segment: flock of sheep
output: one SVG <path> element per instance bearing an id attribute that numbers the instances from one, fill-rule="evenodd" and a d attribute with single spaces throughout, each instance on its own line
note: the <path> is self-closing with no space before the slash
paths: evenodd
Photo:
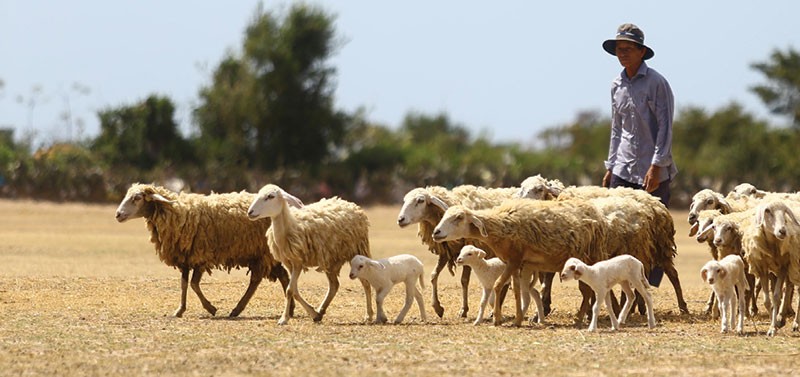
<path id="1" fill-rule="evenodd" d="M 541 323 L 551 310 L 551 285 L 556 273 L 563 280 L 578 279 L 582 300 L 575 320 L 582 322 L 592 308 L 589 330 L 595 330 L 601 304 L 605 304 L 614 330 L 624 321 L 634 305 L 647 316 L 649 328 L 656 326 L 648 280 L 651 271 L 662 270 L 674 287 L 679 311 L 688 313 L 674 261 L 676 255 L 675 230 L 671 214 L 658 199 L 641 190 L 592 186 L 570 187 L 537 175 L 524 180 L 518 188 L 488 188 L 466 185 L 448 189 L 436 186 L 415 188 L 406 194 L 396 222 L 401 227 L 418 224 L 418 236 L 439 259 L 431 276 L 432 306 L 439 318 L 445 314 L 438 294 L 438 276 L 446 266 L 452 274 L 461 265 L 462 305 L 457 316 L 467 318 L 470 273 L 475 272 L 483 289 L 476 325 L 482 322 L 487 304 L 492 304 L 494 325 L 502 323 L 502 304 L 510 285 L 515 306 L 514 325 L 520 326 L 533 299 L 537 310 L 529 319 Z M 264 278 L 280 281 L 285 293 L 285 307 L 278 324 L 286 324 L 293 316 L 297 301 L 314 321 L 321 321 L 339 288 L 339 272 L 346 263 L 351 266 L 349 277 L 360 281 L 365 293 L 366 321 L 387 322 L 382 303 L 393 286 L 403 281 L 406 289 L 405 304 L 393 322 L 401 323 L 415 300 L 423 322 L 427 321 L 423 297 L 415 282 L 424 288 L 423 263 L 416 257 L 405 254 L 377 260 L 371 258 L 368 233 L 369 219 L 358 205 L 335 197 L 307 204 L 275 185 L 266 185 L 256 194 L 245 192 L 207 195 L 173 192 L 157 185 L 133 184 L 115 212 L 118 222 L 143 217 L 160 260 L 181 271 L 181 301 L 174 315 L 180 317 L 185 312 L 188 286 L 196 293 L 206 311 L 215 316 L 217 309 L 204 296 L 199 285 L 203 274 L 215 269 L 249 268 L 250 285 L 229 316 L 239 316 Z M 765 308 L 772 313 L 768 335 L 772 335 L 791 311 L 792 284 L 800 284 L 800 226 L 793 212 L 800 209 L 800 194 L 766 193 L 744 183 L 726 196 L 706 189 L 695 194 L 690 209 L 691 236 L 709 244 L 713 259 L 702 268 L 701 276 L 713 289 L 705 312 L 721 316 L 723 333 L 733 326 L 733 318 L 738 316 L 737 333 L 741 333 L 746 304 L 751 316 L 758 310 L 754 299 L 762 289 Z M 324 300 L 316 309 L 303 299 L 298 288 L 299 275 L 311 267 L 326 274 L 329 285 Z M 621 310 L 610 288 L 620 284 L 625 295 Z M 371 305 L 374 288 L 377 316 Z M 792 330 L 800 329 L 797 316 Z"/>

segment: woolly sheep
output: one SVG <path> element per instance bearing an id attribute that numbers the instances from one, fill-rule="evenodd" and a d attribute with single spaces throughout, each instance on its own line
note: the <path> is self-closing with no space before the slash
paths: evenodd
<path id="1" fill-rule="evenodd" d="M 217 308 L 206 299 L 199 286 L 204 271 L 210 273 L 212 269 L 221 269 L 229 271 L 233 268 L 248 267 L 250 274 L 250 281 L 246 291 L 230 314 L 231 318 L 236 317 L 243 311 L 254 294 L 262 279 L 266 277 L 271 281 L 279 280 L 285 289 L 288 285 L 289 278 L 283 266 L 274 260 L 264 236 L 271 223 L 268 219 L 253 223 L 247 220 L 247 207 L 256 195 L 246 192 L 205 195 L 182 193 L 176 194 L 160 186 L 136 183 L 131 186 L 116 211 L 116 219 L 120 222 L 142 217 L 150 234 L 150 240 L 154 245 L 157 254 L 162 262 L 181 271 L 181 294 L 180 305 L 173 315 L 180 318 L 186 310 L 187 287 L 189 283 L 209 314 L 215 315 Z M 191 284 L 188 278 L 192 271 Z"/>
<path id="2" fill-rule="evenodd" d="M 527 198 L 537 200 L 555 200 L 566 187 L 557 179 L 548 180 L 540 175 L 535 176 L 531 176 L 522 181 L 517 196 L 521 198 Z"/>
<path id="3" fill-rule="evenodd" d="M 491 207 L 498 205 L 504 200 L 513 197 L 516 192 L 517 188 L 494 188 L 490 189 L 469 185 L 455 187 L 452 191 L 438 186 L 432 186 L 410 190 L 405 196 L 403 205 L 398 215 L 397 223 L 401 228 L 418 222 L 418 235 L 431 252 L 439 256 L 436 268 L 431 275 L 432 297 L 432 306 L 439 317 L 443 317 L 444 309 L 440 302 L 438 294 L 438 278 L 440 273 L 446 265 L 453 275 L 455 262 L 460 250 L 465 244 L 465 240 L 455 240 L 439 243 L 435 242 L 431 236 L 443 213 L 451 205 L 462 204 L 475 209 L 479 209 Z M 468 311 L 468 287 L 471 269 L 467 266 L 463 268 L 460 281 L 462 289 L 462 306 L 458 314 L 459 317 L 466 318 Z M 480 245 L 487 253 L 488 257 L 494 257 L 493 251 L 487 245 Z"/>
<path id="4" fill-rule="evenodd" d="M 598 186 L 571 186 L 566 188 L 560 187 L 556 184 L 549 183 L 541 187 L 550 194 L 546 197 L 553 197 L 558 201 L 575 199 L 588 200 L 610 197 L 622 197 L 632 199 L 631 204 L 625 207 L 631 218 L 648 218 L 647 224 L 640 230 L 645 233 L 649 233 L 650 241 L 643 241 L 650 247 L 628 252 L 644 263 L 648 272 L 655 267 L 660 267 L 667 276 L 674 288 L 679 309 L 683 313 L 689 314 L 688 306 L 683 297 L 679 276 L 674 264 L 677 249 L 674 239 L 675 230 L 672 216 L 668 209 L 657 198 L 643 190 L 621 187 L 610 189 Z M 543 294 L 546 308 L 549 300 L 549 285 L 546 280 L 543 284 Z"/>
<path id="5" fill-rule="evenodd" d="M 766 200 L 775 199 L 781 199 L 795 201 L 800 201 L 800 193 L 796 192 L 792 193 L 778 192 L 771 192 L 757 189 L 755 186 L 749 183 L 743 183 L 734 187 L 734 188 L 728 195 L 728 197 L 737 199 L 746 198 Z"/>
<path id="6" fill-rule="evenodd" d="M 593 205 L 580 201 L 535 201 L 524 199 L 511 199 L 496 207 L 482 210 L 472 210 L 460 205 L 449 207 L 434 231 L 433 238 L 438 242 L 463 238 L 481 241 L 492 246 L 497 256 L 508 265 L 494 285 L 495 294 L 494 323 L 499 326 L 502 317 L 499 296 L 501 288 L 511 277 L 515 295 L 516 313 L 514 325 L 521 326 L 522 316 L 518 273 L 523 263 L 530 263 L 533 269 L 544 272 L 558 272 L 569 257 L 580 257 L 591 262 L 608 258 L 604 247 L 608 230 L 604 218 Z M 580 285 L 584 298 L 592 294 L 588 287 Z M 579 321 L 585 313 L 586 308 L 582 307 L 578 314 Z"/>
<path id="7" fill-rule="evenodd" d="M 718 304 L 721 315 L 721 332 L 724 333 L 730 328 L 734 328 L 734 317 L 737 317 L 736 332 L 742 335 L 743 331 L 744 313 L 746 309 L 743 293 L 750 288 L 745 275 L 745 269 L 743 259 L 738 255 L 728 255 L 718 261 L 714 260 L 708 261 L 701 270 L 701 278 L 711 286 L 718 299 Z M 737 299 L 737 291 L 740 296 Z M 738 305 L 738 317 L 737 314 L 737 303 Z"/>
<path id="8" fill-rule="evenodd" d="M 482 321 L 487 304 L 491 302 L 494 307 L 494 284 L 507 266 L 498 258 L 484 259 L 487 255 L 485 251 L 472 245 L 465 245 L 461 250 L 456 262 L 457 265 L 470 266 L 478 278 L 483 288 L 481 298 L 479 311 L 476 319 L 472 324 L 477 325 Z M 522 278 L 522 310 L 523 314 L 526 312 L 532 297 L 537 307 L 537 322 L 541 323 L 545 315 L 543 309 L 541 297 L 538 291 L 529 284 L 525 284 L 526 279 Z M 530 322 L 534 321 L 533 315 Z"/>
<path id="9" fill-rule="evenodd" d="M 630 255 L 620 255 L 613 258 L 595 263 L 590 266 L 576 258 L 570 258 L 565 264 L 560 276 L 562 281 L 567 281 L 572 279 L 581 281 L 589 285 L 594 291 L 597 299 L 593 307 L 593 315 L 588 330 L 594 332 L 597 328 L 597 320 L 602 299 L 604 299 L 611 322 L 612 330 L 619 330 L 619 323 L 624 324 L 634 301 L 634 289 L 643 297 L 647 308 L 648 327 L 652 329 L 656 325 L 653 310 L 652 298 L 647 290 L 650 286 L 646 277 L 642 263 Z M 611 288 L 617 284 L 621 285 L 627 299 L 620 313 L 618 322 L 612 308 L 610 294 Z"/>
<path id="10" fill-rule="evenodd" d="M 375 290 L 377 313 L 375 323 L 385 323 L 387 318 L 383 308 L 383 302 L 393 286 L 401 282 L 405 282 L 406 292 L 405 303 L 395 320 L 395 324 L 401 323 L 411 306 L 415 298 L 419 307 L 421 320 L 425 323 L 426 319 L 422 294 L 416 287 L 416 281 L 419 280 L 420 285 L 424 290 L 423 269 L 423 264 L 417 257 L 407 254 L 402 254 L 387 258 L 376 260 L 360 255 L 353 257 L 350 262 L 351 268 L 349 275 L 350 279 L 360 278 L 368 281 Z"/>
<path id="11" fill-rule="evenodd" d="M 704 189 L 697 192 L 692 198 L 689 208 L 689 212 L 688 221 L 691 226 L 696 223 L 699 212 L 705 210 L 718 209 L 723 214 L 728 214 L 734 212 L 740 212 L 748 209 L 754 207 L 755 203 L 746 197 L 733 197 L 729 195 L 726 197 L 719 193 L 709 189 Z"/>
<path id="12" fill-rule="evenodd" d="M 320 321 L 339 288 L 338 275 L 342 266 L 357 255 L 370 256 L 368 233 L 369 222 L 366 215 L 359 206 L 336 197 L 319 201 L 305 206 L 296 198 L 275 185 L 269 184 L 261 188 L 248 211 L 248 216 L 252 221 L 267 217 L 271 218 L 273 224 L 266 233 L 268 243 L 277 260 L 286 265 L 290 273 L 289 286 L 286 291 L 286 307 L 278 323 L 280 325 L 287 324 L 290 318 L 289 307 L 292 297 L 299 302 L 316 323 Z M 319 308 L 315 310 L 300 296 L 297 283 L 300 273 L 311 267 L 317 267 L 317 271 L 324 272 L 328 280 L 328 291 Z M 366 320 L 371 320 L 373 315 L 371 303 L 371 288 L 366 280 L 360 279 L 365 292 L 367 309 Z"/>

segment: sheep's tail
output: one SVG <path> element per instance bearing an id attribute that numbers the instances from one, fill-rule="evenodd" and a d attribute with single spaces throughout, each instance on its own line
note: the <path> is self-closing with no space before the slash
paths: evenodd
<path id="1" fill-rule="evenodd" d="M 651 286 L 645 273 L 644 266 L 644 265 L 640 263 L 639 268 L 640 266 L 640 276 L 644 286 L 646 289 L 650 289 L 652 287 Z"/>

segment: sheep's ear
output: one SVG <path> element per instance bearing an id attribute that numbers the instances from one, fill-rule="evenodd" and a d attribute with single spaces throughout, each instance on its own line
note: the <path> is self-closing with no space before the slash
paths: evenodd
<path id="1" fill-rule="evenodd" d="M 756 227 L 760 227 L 763 225 L 764 221 L 764 208 L 763 206 L 759 206 L 757 210 L 756 210 L 754 222 Z"/>
<path id="2" fill-rule="evenodd" d="M 448 205 L 445 203 L 439 198 L 435 196 L 431 195 L 427 198 L 429 199 L 429 203 L 434 205 L 445 211 L 448 209 Z"/>
<path id="3" fill-rule="evenodd" d="M 281 189 L 281 193 L 284 198 L 289 205 L 294 207 L 297 208 L 302 208 L 305 206 L 304 205 L 300 199 L 296 197 Z"/>
<path id="4" fill-rule="evenodd" d="M 710 222 L 700 230 L 698 232 L 696 238 L 698 242 L 703 242 L 708 235 L 708 232 L 712 231 L 714 228 L 714 226 L 713 222 Z M 699 227 L 699 222 L 695 224 Z"/>
<path id="5" fill-rule="evenodd" d="M 147 198 L 151 201 L 155 201 L 170 204 L 175 202 L 174 200 L 170 200 L 157 193 L 146 194 Z"/>
<path id="6" fill-rule="evenodd" d="M 571 266 L 574 267 L 574 275 L 576 280 L 580 279 L 580 278 L 583 274 L 583 267 L 579 265 L 575 266 Z"/>
<path id="7" fill-rule="evenodd" d="M 548 181 L 547 187 L 547 191 L 549 195 L 548 199 L 556 199 L 560 195 L 563 188 L 561 182 L 557 180 L 550 180 L 552 181 Z"/>
<path id="8" fill-rule="evenodd" d="M 800 223 L 796 217 L 794 213 L 791 209 L 787 208 L 787 209 L 785 212 L 786 215 L 792 223 L 793 222 L 796 226 L 800 226 Z"/>
<path id="9" fill-rule="evenodd" d="M 729 203 L 723 197 L 719 196 L 718 197 L 718 202 L 721 207 L 719 211 L 723 214 L 728 214 L 732 212 L 732 209 Z"/>
<path id="10" fill-rule="evenodd" d="M 706 268 L 703 268 L 701 271 L 701 277 L 704 282 L 707 281 L 707 272 L 708 272 Z"/>
<path id="11" fill-rule="evenodd" d="M 487 255 L 485 251 L 480 249 L 477 250 L 477 256 L 478 254 L 479 258 L 484 259 L 486 256 Z"/>
<path id="12" fill-rule="evenodd" d="M 379 262 L 374 260 L 370 260 L 368 263 L 372 266 L 378 269 L 383 269 L 387 268 L 383 264 Z"/>
<path id="13" fill-rule="evenodd" d="M 699 229 L 699 222 L 696 222 L 690 227 L 688 236 L 690 237 L 694 237 L 697 233 Z"/>
<path id="14" fill-rule="evenodd" d="M 482 237 L 488 237 L 488 234 L 486 230 L 482 221 L 478 218 L 473 215 L 470 215 L 470 221 L 472 225 L 476 227 L 479 231 Z"/>
<path id="15" fill-rule="evenodd" d="M 720 279 L 725 278 L 725 277 L 727 274 L 727 270 L 724 268 L 720 268 L 719 273 L 719 275 Z"/>

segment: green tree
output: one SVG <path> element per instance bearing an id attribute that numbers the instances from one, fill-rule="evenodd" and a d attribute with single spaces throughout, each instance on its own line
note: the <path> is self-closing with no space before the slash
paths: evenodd
<path id="1" fill-rule="evenodd" d="M 99 111 L 100 125 L 100 134 L 91 144 L 91 150 L 112 166 L 122 165 L 135 167 L 144 170 L 149 170 L 159 165 L 166 166 L 192 159 L 192 151 L 187 142 L 179 133 L 177 124 L 174 119 L 175 106 L 169 98 L 152 95 L 139 103 L 131 106 L 125 106 Z"/>
<path id="2" fill-rule="evenodd" d="M 200 91 L 200 105 L 194 113 L 196 125 L 199 129 L 199 141 L 208 157 L 266 170 L 285 168 L 308 168 L 314 171 L 334 151 L 346 132 L 347 116 L 333 109 L 333 101 L 335 68 L 326 63 L 335 50 L 333 18 L 318 8 L 302 4 L 292 5 L 284 19 L 258 8 L 254 18 L 246 29 L 242 57 L 228 56 L 216 70 L 211 86 Z"/>
<path id="3" fill-rule="evenodd" d="M 750 66 L 765 75 L 769 83 L 753 86 L 752 91 L 758 95 L 771 112 L 775 114 L 788 116 L 792 123 L 794 128 L 800 129 L 800 53 L 790 48 L 785 53 L 778 50 L 773 51 L 768 61 L 755 63 Z"/>

